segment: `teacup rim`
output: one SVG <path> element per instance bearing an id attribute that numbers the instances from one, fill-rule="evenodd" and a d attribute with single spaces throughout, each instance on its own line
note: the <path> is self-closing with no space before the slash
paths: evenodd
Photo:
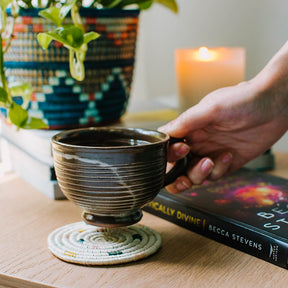
<path id="1" fill-rule="evenodd" d="M 130 148 L 131 150 L 131 145 L 115 146 L 85 146 L 74 144 L 67 143 L 59 141 L 62 139 L 56 139 L 58 138 L 62 135 L 73 133 L 81 131 L 96 130 L 108 130 L 139 131 L 143 131 L 156 133 L 161 136 L 163 136 L 163 139 L 159 139 L 159 141 L 137 145 L 138 146 L 133 146 L 133 149 L 141 148 L 151 146 L 168 142 L 169 138 L 170 138 L 169 135 L 161 131 L 146 128 L 138 127 L 122 127 L 118 126 L 112 127 L 101 126 L 97 127 L 90 127 L 78 128 L 66 130 L 64 130 L 52 136 L 52 143 L 53 143 L 66 147 L 80 148 L 91 149 L 112 150 L 113 149 L 126 149 Z"/>

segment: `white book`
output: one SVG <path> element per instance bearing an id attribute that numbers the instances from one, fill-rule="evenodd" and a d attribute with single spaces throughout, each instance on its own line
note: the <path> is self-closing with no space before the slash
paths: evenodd
<path id="1" fill-rule="evenodd" d="M 52 148 L 51 140 L 54 135 L 61 131 L 59 130 L 49 130 L 33 129 L 29 130 L 25 129 L 18 129 L 13 125 L 8 124 L 4 121 L 0 121 L 0 136 L 16 146 L 20 149 L 23 150 L 32 156 L 40 161 L 49 165 L 53 165 Z"/>
<path id="2" fill-rule="evenodd" d="M 62 199 L 66 198 L 60 188 L 56 180 L 54 169 L 53 165 L 46 164 L 33 157 L 25 151 L 20 149 L 19 147 L 4 139 L 2 139 L 0 148 L 2 154 L 5 153 L 6 162 L 8 158 L 9 162 L 11 162 L 5 165 L 8 167 L 21 177 L 27 182 L 43 193 L 48 197 L 55 200 Z"/>

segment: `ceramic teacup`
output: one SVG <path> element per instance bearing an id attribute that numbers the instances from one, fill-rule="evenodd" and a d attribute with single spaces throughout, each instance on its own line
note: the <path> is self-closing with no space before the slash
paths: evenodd
<path id="1" fill-rule="evenodd" d="M 64 131 L 55 135 L 52 140 L 54 163 L 57 179 L 61 189 L 67 198 L 83 209 L 82 217 L 87 223 L 99 226 L 110 227 L 117 227 L 130 225 L 139 221 L 142 216 L 141 208 L 155 197 L 162 187 L 174 181 L 184 171 L 184 161 L 179 161 L 171 171 L 166 175 L 167 149 L 169 142 L 169 136 L 161 132 L 152 130 L 131 128 L 94 127 Z"/>

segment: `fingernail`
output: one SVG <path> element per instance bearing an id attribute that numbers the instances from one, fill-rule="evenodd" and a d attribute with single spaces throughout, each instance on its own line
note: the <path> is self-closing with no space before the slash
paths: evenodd
<path id="1" fill-rule="evenodd" d="M 176 152 L 175 150 L 175 154 L 179 157 L 181 157 L 187 155 L 190 150 L 189 146 L 188 146 L 185 144 L 179 143 L 179 147 L 178 145 Z"/>
<path id="2" fill-rule="evenodd" d="M 201 168 L 204 173 L 208 175 L 209 174 L 211 173 L 214 166 L 214 162 L 213 164 L 212 160 L 208 159 L 206 159 L 202 164 Z"/>
<path id="3" fill-rule="evenodd" d="M 232 160 L 232 153 L 228 153 L 224 155 L 222 159 L 222 162 L 226 164 L 231 162 Z"/>
<path id="4" fill-rule="evenodd" d="M 190 184 L 189 186 L 185 181 L 180 181 L 182 182 L 176 182 L 175 187 L 176 185 L 176 188 L 178 191 L 182 191 L 187 189 L 190 188 Z"/>

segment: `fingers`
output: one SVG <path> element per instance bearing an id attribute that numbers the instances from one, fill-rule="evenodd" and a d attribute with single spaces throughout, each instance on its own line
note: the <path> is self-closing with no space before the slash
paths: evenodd
<path id="1" fill-rule="evenodd" d="M 180 159 L 184 158 L 190 151 L 190 146 L 182 142 L 177 142 L 170 146 L 168 150 L 167 158 L 169 162 L 175 162 Z"/>
<path id="2" fill-rule="evenodd" d="M 232 153 L 228 152 L 227 152 L 220 154 L 214 161 L 215 165 L 212 171 L 209 176 L 209 180 L 213 180 L 214 181 L 219 179 L 225 175 L 229 169 L 232 163 L 233 158 Z"/>
<path id="3" fill-rule="evenodd" d="M 206 157 L 202 159 L 195 165 L 187 171 L 187 176 L 181 176 L 176 179 L 173 183 L 165 187 L 171 193 L 178 193 L 185 190 L 189 188 L 194 184 L 201 184 L 204 180 L 208 178 L 213 169 L 214 165 L 215 166 L 212 160 Z"/>
<path id="4" fill-rule="evenodd" d="M 214 162 L 209 158 L 206 157 L 202 159 L 195 165 L 187 171 L 187 175 L 193 184 L 197 184 L 195 185 L 201 184 L 204 180 L 208 178 L 212 172 L 215 166 Z"/>
<path id="5" fill-rule="evenodd" d="M 225 175 L 229 169 L 232 163 L 232 153 L 228 152 L 224 152 L 220 154 L 220 155 L 213 159 L 213 160 L 207 157 L 202 158 L 196 165 L 192 166 L 192 168 L 188 169 L 187 174 L 187 175 L 193 184 L 201 184 L 204 180 L 208 179 L 213 181 L 217 180 Z"/>
<path id="6" fill-rule="evenodd" d="M 175 182 L 165 187 L 171 193 L 178 193 L 185 190 L 189 188 L 193 185 L 197 185 L 201 184 L 206 180 L 216 180 L 220 178 L 226 174 L 230 167 L 232 163 L 233 158 L 232 153 L 228 152 L 223 152 L 219 156 L 212 160 L 211 158 L 205 157 L 201 159 L 195 164 L 187 170 L 187 175 L 178 177 Z"/>
<path id="7" fill-rule="evenodd" d="M 185 157 L 190 151 L 190 146 L 182 142 L 178 142 L 176 143 L 175 143 L 169 147 L 168 152 L 167 158 L 169 162 L 175 162 Z M 166 189 L 171 193 L 179 193 L 179 192 L 189 188 L 193 185 L 192 184 L 191 182 L 186 176 L 182 175 L 184 176 L 180 176 L 171 184 L 166 186 Z M 172 163 L 168 163 L 167 168 L 168 172 L 172 167 Z"/>
<path id="8" fill-rule="evenodd" d="M 213 159 L 213 160 L 207 157 L 202 158 L 197 164 L 192 166 L 187 172 L 187 175 L 193 184 L 201 184 L 204 180 L 208 179 L 213 181 L 217 180 L 225 175 L 229 169 L 232 163 L 233 158 L 232 157 L 232 153 L 228 152 L 224 152 L 220 154 L 220 155 Z"/>
<path id="9" fill-rule="evenodd" d="M 185 190 L 191 187 L 192 186 L 192 182 L 185 176 L 179 176 L 172 184 L 168 185 L 165 187 L 168 192 L 175 194 Z"/>

